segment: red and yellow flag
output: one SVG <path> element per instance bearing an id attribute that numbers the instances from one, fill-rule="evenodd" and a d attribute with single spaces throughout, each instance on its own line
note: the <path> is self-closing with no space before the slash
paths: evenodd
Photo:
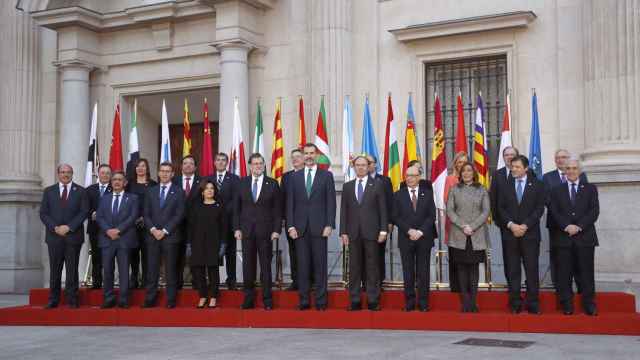
<path id="1" fill-rule="evenodd" d="M 283 133 L 281 115 L 281 101 L 279 98 L 276 104 L 276 109 L 274 122 L 273 139 L 272 147 L 271 168 L 271 177 L 280 183 L 284 172 L 284 164 Z"/>
<path id="2" fill-rule="evenodd" d="M 184 107 L 183 130 L 183 145 L 182 156 L 184 157 L 191 154 L 192 145 L 191 142 L 190 116 L 189 112 L 187 99 L 185 98 L 184 103 Z"/>
<path id="3" fill-rule="evenodd" d="M 299 120 L 298 146 L 300 148 L 301 148 L 307 143 L 306 136 L 306 132 L 304 116 L 304 110 L 303 97 L 299 96 L 299 112 L 298 116 Z"/>
<path id="4" fill-rule="evenodd" d="M 208 115 L 208 107 L 207 100 L 205 97 L 204 101 L 203 112 L 203 134 L 202 153 L 199 170 L 200 176 L 210 176 L 214 174 L 213 156 L 212 141 L 211 136 L 210 123 Z"/>

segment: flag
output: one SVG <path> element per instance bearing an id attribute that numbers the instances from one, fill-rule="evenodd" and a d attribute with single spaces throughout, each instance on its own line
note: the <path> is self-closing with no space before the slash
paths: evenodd
<path id="1" fill-rule="evenodd" d="M 283 132 L 281 116 L 281 101 L 279 98 L 276 105 L 276 110 L 274 122 L 271 162 L 271 177 L 280 183 L 283 175 L 285 162 L 284 151 Z"/>
<path id="2" fill-rule="evenodd" d="M 396 129 L 396 123 L 394 120 L 392 104 L 391 99 L 391 95 L 388 96 L 388 105 L 385 138 L 384 157 L 383 174 L 391 180 L 393 191 L 397 191 L 402 180 L 401 175 L 399 152 Z"/>
<path id="3" fill-rule="evenodd" d="M 161 155 L 160 158 L 160 162 L 172 162 L 171 153 L 170 140 L 168 120 L 165 101 L 163 98 L 162 109 L 161 132 L 161 147 L 160 151 Z"/>
<path id="4" fill-rule="evenodd" d="M 304 116 L 304 110 L 303 97 L 299 95 L 299 106 L 298 117 L 299 123 L 298 142 L 298 146 L 301 150 L 306 143 L 307 143 L 306 136 L 306 132 Z"/>
<path id="5" fill-rule="evenodd" d="M 212 141 L 211 136 L 210 123 L 208 115 L 208 105 L 207 100 L 205 97 L 203 108 L 203 130 L 202 153 L 199 169 L 199 174 L 203 177 L 210 176 L 214 174 L 213 156 L 212 149 Z"/>
<path id="6" fill-rule="evenodd" d="M 504 112 L 502 129 L 501 134 L 500 146 L 498 156 L 498 161 L 496 169 L 499 169 L 505 166 L 504 160 L 502 155 L 505 148 L 512 146 L 512 140 L 510 126 L 510 116 L 511 112 L 510 107 L 510 98 L 507 92 L 506 101 L 506 107 Z"/>
<path id="7" fill-rule="evenodd" d="M 187 99 L 185 97 L 184 104 L 183 130 L 183 145 L 182 156 L 184 157 L 188 155 L 191 155 L 192 143 L 191 141 L 190 116 Z"/>
<path id="8" fill-rule="evenodd" d="M 433 145 L 432 150 L 431 181 L 433 186 L 434 200 L 436 208 L 443 210 L 445 206 L 444 199 L 444 190 L 447 174 L 447 166 L 445 150 L 444 135 L 442 117 L 441 106 L 439 98 L 436 93 L 434 108 L 435 117 Z"/>
<path id="9" fill-rule="evenodd" d="M 373 128 L 369 105 L 368 95 L 365 99 L 365 105 L 363 117 L 362 147 L 362 153 L 375 157 L 376 161 L 376 173 L 380 173 L 381 171 L 379 154 L 377 148 L 377 142 L 375 137 L 375 133 Z"/>
<path id="10" fill-rule="evenodd" d="M 324 103 L 324 96 L 322 96 L 321 99 L 320 109 L 318 114 L 317 121 L 315 140 L 315 144 L 318 149 L 319 153 L 316 160 L 317 164 L 320 169 L 329 170 L 331 165 L 331 157 L 329 143 L 328 138 L 328 134 L 326 114 Z"/>
<path id="11" fill-rule="evenodd" d="M 411 95 L 409 97 L 407 116 L 407 124 L 405 132 L 404 154 L 403 158 L 402 171 L 402 178 L 404 178 L 408 167 L 408 163 L 414 160 L 421 161 L 421 155 L 420 151 L 419 142 L 417 138 L 415 118 L 414 116 L 412 104 Z"/>
<path id="12" fill-rule="evenodd" d="M 242 136 L 242 125 L 240 120 L 239 107 L 239 101 L 237 97 L 234 99 L 233 138 L 233 144 L 230 153 L 229 171 L 241 177 L 247 176 L 246 162 L 244 144 Z"/>
<path id="13" fill-rule="evenodd" d="M 113 172 L 114 171 L 124 171 L 123 162 L 122 148 L 121 129 L 121 124 L 120 107 L 117 103 L 113 124 L 111 145 L 110 147 L 109 164 Z"/>
<path id="14" fill-rule="evenodd" d="M 537 102 L 537 95 L 534 90 L 532 101 L 532 120 L 530 140 L 529 157 L 529 166 L 539 180 L 541 180 L 543 175 L 542 167 L 540 134 L 539 123 L 538 109 Z"/>
<path id="15" fill-rule="evenodd" d="M 463 104 L 461 95 L 460 91 L 457 100 L 457 127 L 455 143 L 455 153 L 463 152 L 468 155 L 467 139 L 465 130 L 464 111 Z"/>
<path id="16" fill-rule="evenodd" d="M 94 106 L 91 118 L 91 126 L 89 142 L 88 151 L 87 163 L 85 177 L 85 187 L 86 187 L 94 183 L 94 176 L 98 166 L 99 166 L 99 161 L 97 143 L 97 102 Z"/>
<path id="17" fill-rule="evenodd" d="M 487 145 L 486 139 L 485 124 L 483 116 L 483 104 L 481 94 L 479 94 L 477 98 L 477 105 L 475 119 L 474 144 L 473 151 L 473 162 L 478 174 L 478 180 L 485 188 L 489 188 L 488 164 Z"/>
<path id="18" fill-rule="evenodd" d="M 351 159 L 354 152 L 352 117 L 352 110 L 349 97 L 345 95 L 343 113 L 343 130 L 342 153 L 342 168 L 345 182 L 355 179 L 355 171 L 351 164 Z"/>
<path id="19" fill-rule="evenodd" d="M 138 138 L 137 125 L 137 99 L 134 99 L 134 103 L 133 108 L 131 114 L 131 121 L 130 119 L 131 128 L 129 134 L 129 158 L 126 165 L 126 176 L 134 178 L 135 176 L 135 168 L 137 160 L 140 158 Z"/>
<path id="20" fill-rule="evenodd" d="M 257 105 L 256 122 L 253 141 L 252 153 L 259 153 L 264 156 L 265 155 L 264 148 L 263 125 L 263 121 L 260 100 L 258 100 Z"/>

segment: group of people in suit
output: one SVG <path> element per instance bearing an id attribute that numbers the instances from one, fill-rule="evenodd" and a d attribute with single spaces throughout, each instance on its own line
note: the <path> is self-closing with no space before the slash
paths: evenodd
<path id="1" fill-rule="evenodd" d="M 317 166 L 318 150 L 313 143 L 291 151 L 292 170 L 283 175 L 282 184 L 265 174 L 265 161 L 261 153 L 249 156 L 249 175 L 241 179 L 227 171 L 228 156 L 222 152 L 216 155 L 214 175 L 200 178 L 196 173 L 197 164 L 192 156 L 183 157 L 181 175 L 174 176 L 172 163 L 160 163 L 157 182 L 151 179 L 148 160 L 140 159 L 129 165 L 129 176 L 102 164 L 98 170 L 98 182 L 85 189 L 72 182 L 73 169 L 66 163 L 57 167 L 58 182 L 45 190 L 40 210 L 41 219 L 45 225 L 51 270 L 49 308 L 59 306 L 62 268 L 66 268 L 65 301 L 72 307 L 78 307 L 78 258 L 84 238 L 84 221 L 88 220 L 87 232 L 90 238 L 93 288 L 104 288 L 103 308 L 128 307 L 129 289 L 144 285 L 146 292 L 143 307 L 156 307 L 161 263 L 165 266 L 168 308 L 175 308 L 178 290 L 183 287 L 184 269 L 188 258 L 195 287 L 199 294 L 198 308 L 216 307 L 220 284 L 219 267 L 226 264 L 228 289 L 236 289 L 236 241 L 242 243 L 244 310 L 256 307 L 256 275 L 259 262 L 264 310 L 273 309 L 271 266 L 274 240 L 278 239 L 284 226 L 289 244 L 292 282 L 288 290 L 299 291 L 299 310 L 328 308 L 327 240 L 336 227 L 336 190 L 332 173 Z M 506 166 L 494 172 L 489 193 L 478 181 L 478 173 L 464 153 L 457 154 L 445 187 L 446 219 L 446 242 L 449 249 L 451 289 L 460 293 L 462 312 L 476 312 L 480 262 L 484 262 L 489 245 L 488 222 L 490 216 L 500 229 L 511 312 L 518 313 L 524 308 L 521 293 L 522 264 L 526 275 L 526 308 L 529 313 L 540 314 L 538 267 L 541 234 L 539 221 L 547 207 L 552 249 L 551 258 L 553 279 L 565 315 L 574 313 L 572 282 L 577 282 L 586 314 L 597 315 L 594 297 L 594 247 L 599 245 L 594 225 L 599 215 L 598 193 L 581 172 L 580 163 L 563 150 L 556 152 L 557 170 L 545 174 L 544 181 L 539 181 L 529 168 L 528 159 L 511 146 L 501 153 Z M 437 215 L 431 182 L 422 178 L 423 170 L 419 161 L 410 162 L 399 190 L 394 193 L 389 179 L 376 173 L 376 159 L 368 155 L 356 155 L 352 160 L 356 178 L 343 184 L 340 208 L 339 239 L 348 250 L 349 311 L 361 310 L 363 289 L 369 310 L 379 311 L 382 282 L 385 276 L 384 260 L 385 246 L 394 226 L 398 229 L 398 247 L 401 253 L 406 311 L 429 311 L 430 260 L 436 232 Z M 117 300 L 113 288 L 116 262 L 118 268 L 120 292 Z"/>

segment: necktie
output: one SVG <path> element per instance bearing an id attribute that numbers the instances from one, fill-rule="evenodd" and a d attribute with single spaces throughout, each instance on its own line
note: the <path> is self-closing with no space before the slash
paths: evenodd
<path id="1" fill-rule="evenodd" d="M 521 203 L 523 195 L 523 180 L 519 179 L 518 181 L 517 179 L 517 186 L 516 190 L 518 203 L 519 205 Z"/>
<path id="2" fill-rule="evenodd" d="M 417 210 L 417 200 L 416 191 L 417 190 L 413 189 L 411 191 L 411 201 L 414 212 L 415 211 Z"/>
<path id="3" fill-rule="evenodd" d="M 563 184 L 567 182 L 567 181 L 566 177 L 564 173 L 562 173 L 561 176 L 561 181 Z"/>
<path id="4" fill-rule="evenodd" d="M 105 190 L 105 185 L 101 185 L 100 188 L 100 196 L 101 198 L 104 194 Z"/>
<path id="5" fill-rule="evenodd" d="M 255 177 L 253 182 L 252 189 L 252 196 L 254 203 L 257 202 L 258 190 L 258 179 L 256 178 Z"/>
<path id="6" fill-rule="evenodd" d="M 164 207 L 164 205 L 166 198 L 166 185 L 162 185 L 164 186 L 161 186 L 160 201 L 160 207 Z"/>
<path id="7" fill-rule="evenodd" d="M 361 178 L 358 182 L 357 196 L 357 200 L 360 205 L 361 205 L 364 192 L 363 181 Z"/>
<path id="8" fill-rule="evenodd" d="M 112 208 L 112 213 L 114 218 L 117 216 L 119 208 L 119 200 L 120 194 L 114 194 L 115 197 Z"/>
<path id="9" fill-rule="evenodd" d="M 221 188 L 223 183 L 223 176 L 224 175 L 220 174 L 219 173 L 217 181 L 218 187 L 219 188 Z"/>
<path id="10" fill-rule="evenodd" d="M 185 178 L 186 183 L 185 188 L 185 193 L 188 197 L 191 190 L 191 186 L 190 182 L 191 178 L 190 177 L 186 177 L 188 178 Z"/>
<path id="11" fill-rule="evenodd" d="M 312 184 L 312 171 L 310 168 L 307 173 L 306 182 L 306 191 L 309 198 L 311 194 Z"/>
<path id="12" fill-rule="evenodd" d="M 575 202 L 577 193 L 576 188 L 576 184 L 574 183 L 571 184 L 570 199 L 572 204 L 575 205 Z"/>
<path id="13" fill-rule="evenodd" d="M 63 190 L 61 195 L 61 199 L 63 203 L 63 204 L 67 204 L 66 203 L 68 199 L 68 191 L 66 183 L 64 186 L 63 184 Z"/>

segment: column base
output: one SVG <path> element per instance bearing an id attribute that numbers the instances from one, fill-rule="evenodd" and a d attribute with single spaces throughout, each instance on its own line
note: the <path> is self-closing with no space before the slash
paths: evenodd
<path id="1" fill-rule="evenodd" d="M 633 147 L 625 145 L 623 146 L 608 146 L 605 148 L 599 148 L 587 150 L 582 153 L 583 163 L 583 171 L 587 173 L 591 183 L 617 183 L 640 182 L 640 147 L 637 146 Z"/>

